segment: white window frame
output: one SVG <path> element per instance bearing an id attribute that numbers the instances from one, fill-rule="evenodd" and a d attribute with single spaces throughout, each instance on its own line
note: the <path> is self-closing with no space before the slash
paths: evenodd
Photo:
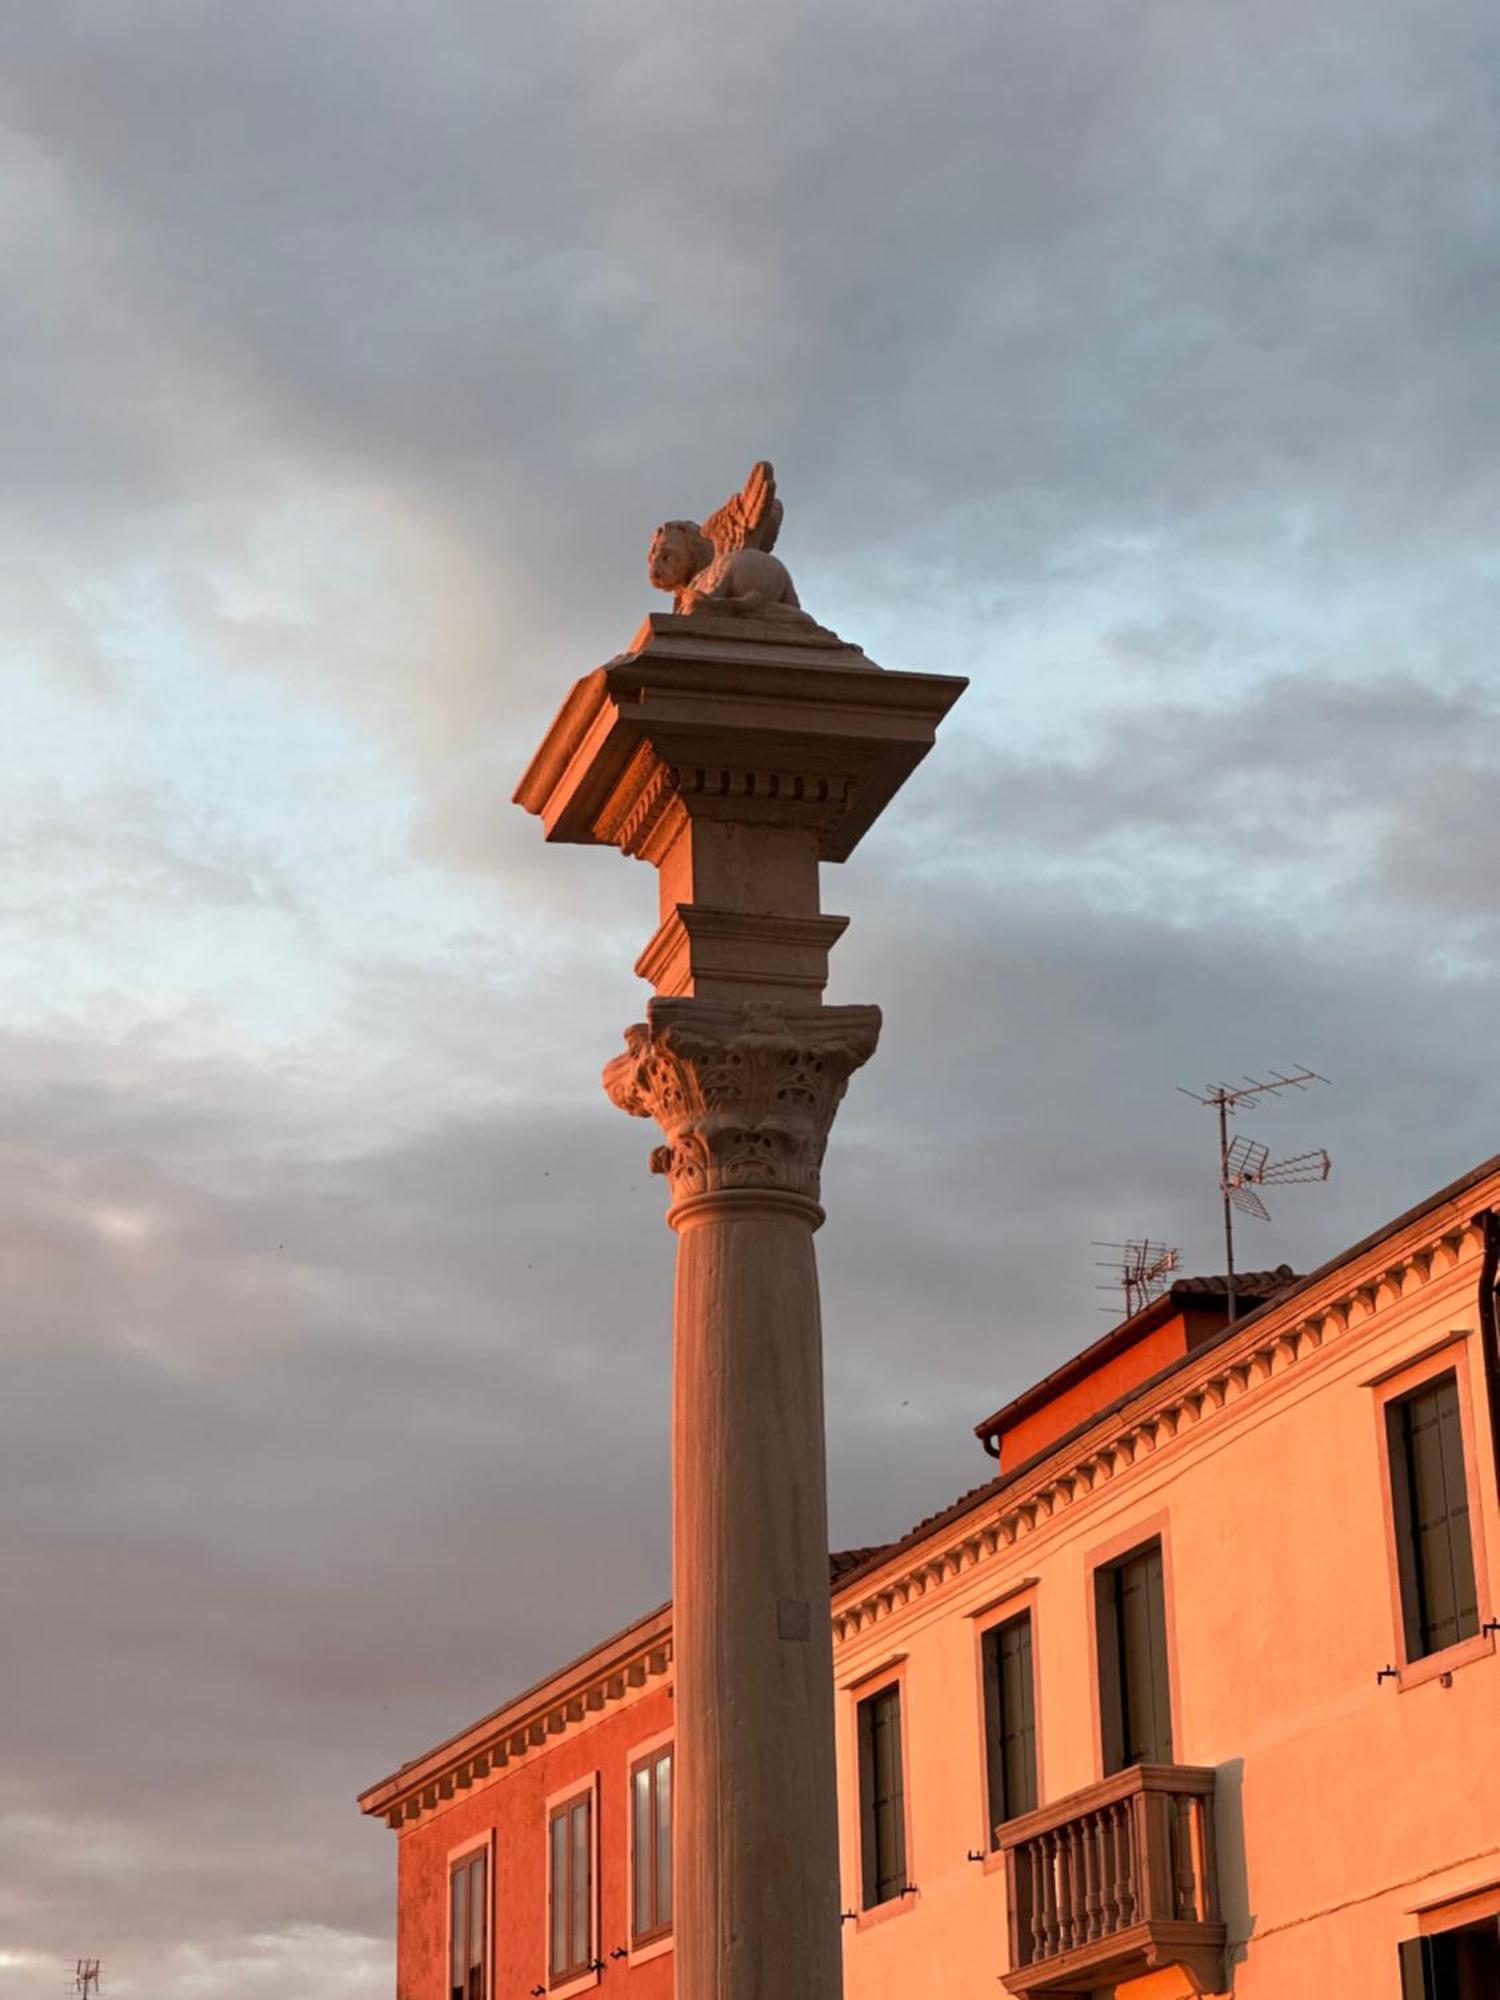
<path id="1" fill-rule="evenodd" d="M 496 1885 L 496 1829 L 490 1828 L 450 1848 L 445 1859 L 444 1888 L 444 1995 L 451 1994 L 452 1970 L 452 1878 L 457 1863 L 471 1861 L 476 1853 L 483 1851 L 486 1858 L 486 1905 L 485 2000 L 492 2000 L 495 1979 L 497 1890 Z"/>
<path id="2" fill-rule="evenodd" d="M 568 1996 L 584 1992 L 600 1983 L 600 1857 L 599 1774 L 596 1770 L 548 1794 L 543 1811 L 544 1867 L 544 1894 L 542 1899 L 543 1981 L 549 2000 L 568 2000 Z M 590 1957 L 593 1962 L 588 1970 L 555 1985 L 552 1980 L 551 1933 L 553 1884 L 552 1880 L 551 1825 L 555 1810 L 586 1796 L 590 1798 Z"/>
<path id="3" fill-rule="evenodd" d="M 676 1911 L 674 1889 L 672 1926 L 664 1934 L 638 1947 L 634 1944 L 635 1824 L 632 1773 L 640 1762 L 668 1747 L 673 1749 L 673 1856 L 675 1876 L 677 1777 L 674 1729 L 669 1728 L 631 1746 L 625 1756 L 625 1788 L 627 1803 L 625 1819 L 627 1963 L 632 1966 L 646 1963 L 674 1949 Z"/>

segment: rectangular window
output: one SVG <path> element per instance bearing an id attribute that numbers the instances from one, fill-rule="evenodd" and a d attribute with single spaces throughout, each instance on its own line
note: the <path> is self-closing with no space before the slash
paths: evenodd
<path id="1" fill-rule="evenodd" d="M 997 1845 L 997 1829 L 1004 1822 L 1032 1810 L 1037 1802 L 1036 1749 L 1031 1616 L 1027 1611 L 983 1632 L 982 1646 L 990 1847 Z"/>
<path id="2" fill-rule="evenodd" d="M 1170 1763 L 1173 1753 L 1161 1542 L 1156 1539 L 1095 1572 L 1099 1681 L 1104 1770 L 1106 1775 L 1142 1762 Z"/>
<path id="3" fill-rule="evenodd" d="M 1387 1438 L 1406 1658 L 1413 1662 L 1476 1635 L 1479 1625 L 1457 1377 L 1450 1370 L 1386 1406 Z"/>
<path id="4" fill-rule="evenodd" d="M 482 1850 L 457 1860 L 450 1868 L 450 2000 L 486 2000 L 489 1941 L 488 1917 L 489 1911 L 487 1853 Z"/>
<path id="5" fill-rule="evenodd" d="M 549 1820 L 549 1975 L 551 1983 L 560 1984 L 594 1969 L 592 1922 L 593 1910 L 593 1792 L 586 1792 L 552 1809 Z"/>
<path id="6" fill-rule="evenodd" d="M 672 1927 L 672 1844 L 673 1750 L 668 1745 L 637 1761 L 631 1768 L 632 1860 L 632 1944 L 642 1945 L 666 1934 Z"/>
<path id="7" fill-rule="evenodd" d="M 863 1907 L 870 1908 L 902 1895 L 907 1887 L 907 1873 L 901 1719 L 901 1692 L 899 1682 L 883 1689 L 857 1704 Z"/>
<path id="8" fill-rule="evenodd" d="M 1482 1922 L 1403 1942 L 1399 1947 L 1403 2000 L 1490 2000 L 1500 1989 L 1500 1930 L 1494 1917 Z"/>

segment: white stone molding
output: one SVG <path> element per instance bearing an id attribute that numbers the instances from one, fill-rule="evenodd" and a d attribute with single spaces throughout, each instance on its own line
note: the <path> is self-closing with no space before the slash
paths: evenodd
<path id="1" fill-rule="evenodd" d="M 989 1561 L 1158 1450 L 1305 1362 L 1328 1345 L 1451 1274 L 1457 1266 L 1480 1263 L 1484 1244 L 1483 1215 L 1456 1221 L 1451 1213 L 1422 1240 L 1361 1268 L 1353 1261 L 1343 1289 L 1319 1290 L 1313 1306 L 1298 1298 L 1279 1313 L 1275 1306 L 1245 1324 L 1243 1332 L 1204 1352 L 1198 1362 L 1161 1387 L 1157 1402 L 1115 1412 L 1091 1432 L 1037 1467 L 1034 1483 L 976 1499 L 972 1508 L 952 1521 L 944 1545 L 914 1548 L 898 1576 L 873 1574 L 863 1593 L 834 1606 L 834 1638 L 848 1641 L 928 1590 L 943 1588 L 977 1563 Z M 987 1505 L 996 1509 L 976 1528 L 974 1514 Z"/>
<path id="2" fill-rule="evenodd" d="M 551 1690 L 549 1699 L 534 1707 L 522 1702 L 496 1716 L 477 1741 L 471 1731 L 447 1762 L 415 1770 L 407 1787 L 383 1801 L 379 1809 L 393 1831 L 417 1820 L 455 1795 L 499 1776 L 508 1767 L 549 1749 L 558 1738 L 597 1719 L 607 1707 L 626 1699 L 668 1673 L 673 1663 L 673 1642 L 669 1633 L 654 1636 L 637 1655 L 581 1677 L 570 1691 Z"/>
<path id="3" fill-rule="evenodd" d="M 651 1155 L 651 1168 L 669 1178 L 674 1204 L 693 1197 L 740 1190 L 772 1190 L 817 1202 L 826 1141 L 850 1075 L 873 1055 L 882 1020 L 876 1007 L 842 1007 L 790 1012 L 770 1001 L 728 1005 L 684 997 L 653 1001 L 648 1022 L 626 1030 L 627 1050 L 604 1069 L 604 1089 L 619 1107 L 634 1116 L 655 1118 L 667 1140 Z"/>

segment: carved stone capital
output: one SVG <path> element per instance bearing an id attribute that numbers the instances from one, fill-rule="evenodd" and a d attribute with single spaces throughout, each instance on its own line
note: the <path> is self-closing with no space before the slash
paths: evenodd
<path id="1" fill-rule="evenodd" d="M 728 1190 L 775 1190 L 818 1201 L 822 1159 L 833 1120 L 851 1074 L 874 1054 L 882 1020 L 878 1007 L 854 1006 L 790 1012 L 769 1001 L 727 1005 L 689 998 L 652 1001 L 649 1022 L 626 1030 L 627 1051 L 606 1066 L 603 1082 L 610 1099 L 631 1115 L 656 1119 L 668 1141 L 652 1154 L 652 1170 L 668 1176 L 675 1202 Z"/>

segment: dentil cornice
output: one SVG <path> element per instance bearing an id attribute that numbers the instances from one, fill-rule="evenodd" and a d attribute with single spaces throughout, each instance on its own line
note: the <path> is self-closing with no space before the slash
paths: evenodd
<path id="1" fill-rule="evenodd" d="M 1419 1238 L 1359 1260 L 1279 1308 L 1274 1304 L 1247 1321 L 1242 1332 L 1205 1350 L 1170 1379 L 1104 1416 L 1094 1428 L 1067 1440 L 1023 1479 L 997 1481 L 883 1563 L 876 1564 L 863 1588 L 858 1577 L 836 1590 L 833 1623 L 835 1639 L 846 1642 L 914 1601 L 945 1588 L 974 1568 L 1002 1558 L 1019 1542 L 1201 1425 L 1224 1421 L 1226 1411 L 1246 1397 L 1267 1394 L 1273 1380 L 1304 1366 L 1325 1348 L 1355 1333 L 1462 1267 L 1477 1277 L 1484 1250 L 1484 1215 L 1450 1216 Z"/>

